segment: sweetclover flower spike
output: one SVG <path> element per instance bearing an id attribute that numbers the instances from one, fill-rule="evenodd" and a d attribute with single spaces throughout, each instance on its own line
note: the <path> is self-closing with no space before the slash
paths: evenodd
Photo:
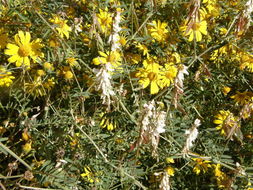
<path id="1" fill-rule="evenodd" d="M 113 24 L 113 31 L 111 35 L 110 34 L 108 42 L 111 43 L 111 51 L 115 51 L 120 49 L 120 45 L 121 46 L 119 33 L 122 29 L 119 24 L 120 24 L 121 18 L 121 10 L 122 9 L 118 8 L 116 14 Z"/>
<path id="2" fill-rule="evenodd" d="M 143 105 L 143 109 L 141 113 L 140 112 L 140 117 L 139 121 L 141 128 L 140 133 L 140 137 L 138 141 L 138 146 L 143 145 L 141 144 L 146 143 L 150 142 L 152 147 L 152 156 L 157 156 L 157 150 L 159 142 L 160 134 L 165 132 L 165 128 L 166 112 L 158 110 L 156 107 L 156 104 L 154 100 L 152 101 L 147 103 Z"/>
<path id="3" fill-rule="evenodd" d="M 159 185 L 159 189 L 162 190 L 170 190 L 171 189 L 170 186 L 170 182 L 169 177 L 170 177 L 168 173 L 165 171 L 164 170 L 163 175 L 161 181 Z"/>
<path id="4" fill-rule="evenodd" d="M 105 66 L 100 69 L 101 70 L 96 71 L 96 82 L 97 84 L 96 89 L 97 91 L 101 91 L 101 95 L 102 103 L 108 105 L 108 108 L 110 108 L 111 101 L 111 97 L 115 96 L 115 91 L 114 93 L 113 88 L 111 82 L 111 78 L 112 78 L 110 73 L 112 70 L 110 66 L 110 64 L 105 64 Z"/>
<path id="5" fill-rule="evenodd" d="M 196 119 L 194 122 L 193 127 L 185 131 L 185 134 L 187 137 L 184 149 L 183 148 L 183 153 L 186 154 L 190 151 L 190 147 L 191 149 L 193 145 L 193 143 L 196 139 L 198 135 L 199 132 L 198 131 L 197 127 L 201 125 L 201 123 L 199 119 Z"/>
<path id="6" fill-rule="evenodd" d="M 175 82 L 179 88 L 183 89 L 184 74 L 185 75 L 189 75 L 188 70 L 187 72 L 188 67 L 184 65 L 181 65 L 181 69 L 180 67 L 177 75 L 177 76 L 175 80 Z"/>

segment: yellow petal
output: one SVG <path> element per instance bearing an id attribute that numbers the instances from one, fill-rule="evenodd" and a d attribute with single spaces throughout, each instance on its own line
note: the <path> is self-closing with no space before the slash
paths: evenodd
<path id="1" fill-rule="evenodd" d="M 9 64 L 10 63 L 13 63 L 17 61 L 19 58 L 19 56 L 18 55 L 14 55 L 12 56 L 8 59 Z"/>
<path id="2" fill-rule="evenodd" d="M 19 47 L 13 44 L 7 44 L 6 48 L 7 48 L 4 53 L 7 55 L 14 55 L 18 53 Z"/>
<path id="3" fill-rule="evenodd" d="M 216 124 L 222 124 L 224 122 L 221 120 L 214 120 L 213 123 Z"/>
<path id="4" fill-rule="evenodd" d="M 194 37 L 194 32 L 192 30 L 188 39 L 190 42 L 193 41 Z"/>
<path id="5" fill-rule="evenodd" d="M 202 33 L 201 35 L 200 31 L 195 31 L 196 40 L 197 42 L 202 40 Z"/>
<path id="6" fill-rule="evenodd" d="M 150 92 L 151 94 L 155 94 L 158 93 L 159 89 L 159 88 L 156 82 L 152 81 L 151 84 L 150 88 Z"/>
<path id="7" fill-rule="evenodd" d="M 26 32 L 25 39 L 24 40 L 24 44 L 29 44 L 31 39 L 31 36 L 29 32 Z"/>
<path id="8" fill-rule="evenodd" d="M 149 79 L 142 79 L 144 80 L 140 80 L 140 82 L 143 86 L 143 88 L 146 88 L 150 83 Z"/>

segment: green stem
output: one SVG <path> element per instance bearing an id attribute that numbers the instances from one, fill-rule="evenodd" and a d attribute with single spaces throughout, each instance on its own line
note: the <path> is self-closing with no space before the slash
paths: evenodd
<path id="1" fill-rule="evenodd" d="M 0 142 L 0 147 L 3 149 L 15 158 L 30 170 L 32 170 L 32 167 L 31 167 L 22 159 L 11 150 L 3 144 Z"/>

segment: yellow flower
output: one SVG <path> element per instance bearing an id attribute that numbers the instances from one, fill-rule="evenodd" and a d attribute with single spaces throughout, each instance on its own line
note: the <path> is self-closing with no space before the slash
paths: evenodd
<path id="1" fill-rule="evenodd" d="M 119 53 L 116 51 L 106 52 L 106 53 L 99 51 L 99 55 L 101 56 L 98 57 L 93 59 L 93 64 L 97 65 L 110 63 L 113 67 L 115 69 L 119 69 L 119 68 L 121 65 L 121 58 L 120 53 Z"/>
<path id="2" fill-rule="evenodd" d="M 99 14 L 97 14 L 97 19 L 102 32 L 103 33 L 107 34 L 108 33 L 111 31 L 112 19 L 112 15 L 108 12 L 108 8 L 104 9 L 106 10 L 99 9 Z"/>
<path id="3" fill-rule="evenodd" d="M 22 146 L 22 149 L 26 154 L 30 152 L 32 148 L 32 141 L 28 142 L 26 142 L 26 144 Z"/>
<path id="4" fill-rule="evenodd" d="M 223 27 L 219 29 L 220 31 L 220 35 L 225 35 L 227 33 L 227 29 Z"/>
<path id="5" fill-rule="evenodd" d="M 27 129 L 25 129 L 22 134 L 22 138 L 24 141 L 28 141 L 31 137 L 27 131 Z"/>
<path id="6" fill-rule="evenodd" d="M 73 78 L 73 73 L 69 70 L 65 71 L 64 72 L 64 78 L 67 80 L 69 80 Z"/>
<path id="7" fill-rule="evenodd" d="M 180 28 L 180 30 L 184 32 L 184 36 L 189 36 L 188 40 L 191 41 L 195 38 L 197 42 L 202 40 L 202 34 L 205 35 L 207 35 L 207 22 L 204 20 L 197 20 L 193 22 Z"/>
<path id="8" fill-rule="evenodd" d="M 134 54 L 129 52 L 130 53 L 126 53 L 125 56 L 128 63 L 137 64 L 141 61 L 141 55 L 137 54 Z"/>
<path id="9" fill-rule="evenodd" d="M 101 113 L 100 115 L 101 119 L 101 121 L 99 125 L 103 128 L 107 128 L 108 131 L 111 131 L 115 129 L 116 127 L 117 129 L 117 125 L 115 121 L 111 118 L 106 117 L 106 114 L 105 113 Z"/>
<path id="10" fill-rule="evenodd" d="M 173 158 L 167 157 L 166 160 L 167 163 L 175 163 L 175 162 Z"/>
<path id="11" fill-rule="evenodd" d="M 162 22 L 159 20 L 157 21 L 151 21 L 153 22 L 149 24 L 151 25 L 148 29 L 149 32 L 152 37 L 156 40 L 161 43 L 161 42 L 165 42 L 168 36 L 168 30 L 166 29 L 167 25 L 167 23 Z"/>
<path id="12" fill-rule="evenodd" d="M 89 166 L 85 166 L 87 167 L 84 167 L 84 173 L 81 174 L 81 177 L 85 179 L 87 178 L 87 181 L 90 183 L 99 182 L 99 179 L 96 178 L 94 172 L 92 172 Z"/>
<path id="13" fill-rule="evenodd" d="M 159 86 L 161 83 L 161 75 L 160 73 L 161 67 L 159 64 L 155 63 L 150 63 L 152 64 L 144 64 L 144 68 L 140 68 L 136 75 L 139 79 L 140 77 L 139 83 L 143 86 L 141 87 L 145 88 L 150 85 L 150 94 L 155 94 L 159 92 Z"/>
<path id="14" fill-rule="evenodd" d="M 174 176 L 175 170 L 173 167 L 169 166 L 165 169 L 165 170 L 169 176 Z"/>
<path id="15" fill-rule="evenodd" d="M 220 113 L 215 116 L 215 121 L 214 119 L 213 123 L 219 125 L 216 128 L 216 129 L 221 131 L 219 132 L 223 135 L 228 136 L 232 128 L 233 127 L 237 125 L 238 126 L 239 126 L 238 122 L 238 118 L 234 117 L 233 113 L 229 112 L 231 111 L 220 110 L 219 112 Z"/>
<path id="16" fill-rule="evenodd" d="M 231 44 L 228 44 L 214 51 L 211 55 L 210 61 L 211 60 L 215 62 L 216 63 L 220 63 L 223 58 L 228 59 L 234 60 L 238 60 L 240 59 L 237 52 L 235 48 L 236 48 L 235 46 Z"/>
<path id="17" fill-rule="evenodd" d="M 44 69 L 49 71 L 53 71 L 54 69 L 53 65 L 51 63 L 47 62 L 46 61 L 43 65 Z"/>
<path id="18" fill-rule="evenodd" d="M 67 20 L 64 20 L 60 17 L 56 15 L 54 15 L 54 18 L 50 19 L 50 23 L 51 21 L 54 25 L 55 23 L 55 27 L 61 38 L 65 37 L 64 36 L 68 39 L 69 37 L 69 32 L 71 31 L 71 27 L 67 25 Z"/>
<path id="19" fill-rule="evenodd" d="M 29 69 L 30 65 L 30 61 L 29 57 L 33 59 L 34 62 L 37 62 L 39 58 L 40 57 L 44 57 L 44 54 L 40 52 L 40 50 L 43 46 L 40 42 L 42 41 L 39 39 L 33 40 L 35 41 L 30 42 L 31 38 L 31 36 L 29 32 L 27 32 L 19 31 L 18 34 L 16 34 L 14 38 L 16 44 L 8 43 L 6 47 L 5 54 L 11 56 L 8 60 L 11 63 L 16 63 L 16 66 L 19 67 L 22 65 L 27 66 Z"/>
<path id="20" fill-rule="evenodd" d="M 66 61 L 69 65 L 73 67 L 78 65 L 77 58 L 73 57 L 70 57 L 66 59 Z"/>
<path id="21" fill-rule="evenodd" d="M 222 90 L 223 94 L 226 96 L 231 90 L 231 88 L 227 86 L 224 86 Z"/>
<path id="22" fill-rule="evenodd" d="M 246 52 L 241 52 L 239 53 L 240 61 L 240 69 L 242 70 L 246 68 L 249 72 L 253 72 L 253 56 L 250 54 Z"/>
<path id="23" fill-rule="evenodd" d="M 46 74 L 42 69 L 38 69 L 40 70 L 37 70 L 37 75 L 40 76 L 44 76 Z"/>
<path id="24" fill-rule="evenodd" d="M 171 83 L 173 83 L 176 76 L 177 76 L 178 70 L 175 66 L 170 64 L 166 64 L 162 71 L 161 80 L 161 85 L 162 89 L 164 87 L 169 87 Z"/>
<path id="25" fill-rule="evenodd" d="M 215 164 L 213 165 L 214 169 L 214 175 L 215 175 L 218 187 L 222 189 L 225 188 L 227 188 L 229 184 L 229 180 L 230 180 L 228 176 L 223 172 L 222 172 L 220 168 L 221 168 L 221 165 L 219 164 Z"/>
<path id="26" fill-rule="evenodd" d="M 168 61 L 167 59 L 169 65 L 170 64 L 180 63 L 181 61 L 180 55 L 176 52 L 171 53 L 173 52 L 167 52 L 168 58 L 167 57 Z"/>
<path id="27" fill-rule="evenodd" d="M 251 92 L 246 91 L 241 93 L 242 92 L 237 91 L 236 94 L 230 97 L 231 98 L 235 100 L 235 102 L 241 105 L 247 104 L 251 99 L 253 97 L 253 93 Z"/>
<path id="28" fill-rule="evenodd" d="M 206 16 L 211 17 L 215 17 L 219 16 L 220 12 L 220 7 L 216 0 L 203 0 L 203 3 L 207 4 L 206 5 L 207 11 L 208 9 L 208 15 Z"/>
<path id="29" fill-rule="evenodd" d="M 203 173 L 206 173 L 211 166 L 211 164 L 208 164 L 212 161 L 205 160 L 201 158 L 193 158 L 191 159 L 195 161 L 193 170 L 198 176 L 202 170 Z"/>
<path id="30" fill-rule="evenodd" d="M 142 44 L 138 43 L 136 46 L 141 52 L 142 50 L 144 57 L 146 54 L 148 58 L 149 56 L 149 51 L 147 47 L 148 46 L 146 46 Z"/>
<path id="31" fill-rule="evenodd" d="M 13 83 L 13 79 L 15 79 L 15 78 L 10 71 L 7 71 L 5 67 L 1 66 L 0 67 L 0 86 L 4 86 L 8 87 Z"/>
<path id="32" fill-rule="evenodd" d="M 41 76 L 35 76 L 33 81 L 29 83 L 25 83 L 25 91 L 30 94 L 31 94 L 35 97 L 41 96 L 45 96 L 46 95 L 48 91 L 50 91 L 52 87 L 53 87 L 55 83 L 53 78 L 48 79 L 47 81 L 43 81 Z"/>

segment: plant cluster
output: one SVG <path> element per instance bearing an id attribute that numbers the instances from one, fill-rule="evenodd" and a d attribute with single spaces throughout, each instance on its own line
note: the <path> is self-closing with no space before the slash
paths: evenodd
<path id="1" fill-rule="evenodd" d="M 0 185 L 1 189 L 64 189 L 68 190 L 89 189 L 159 189 L 163 190 L 178 189 L 238 189 L 253 190 L 253 78 L 252 23 L 253 1 L 248 0 L 75 0 L 1 0 L 0 5 Z"/>

